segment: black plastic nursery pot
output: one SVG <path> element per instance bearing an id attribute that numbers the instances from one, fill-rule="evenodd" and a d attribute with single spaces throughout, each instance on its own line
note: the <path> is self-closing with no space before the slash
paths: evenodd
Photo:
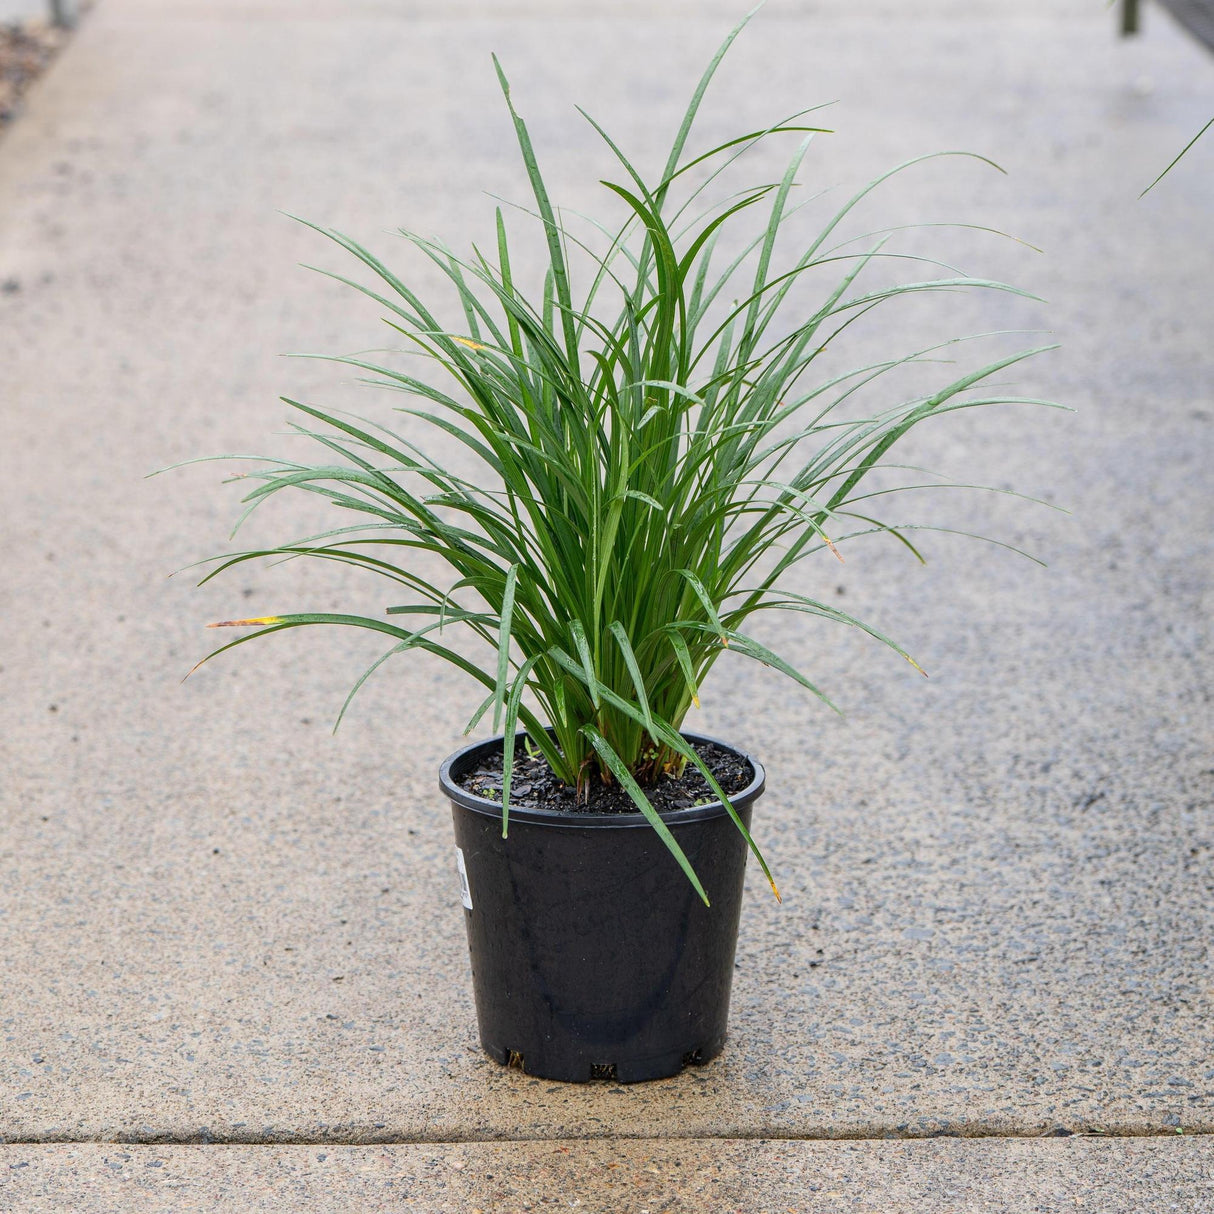
<path id="1" fill-rule="evenodd" d="M 691 862 L 712 903 L 706 907 L 657 834 L 641 814 L 595 814 L 511 808 L 508 838 L 502 838 L 501 805 L 463 790 L 457 781 L 503 744 L 500 737 L 456 751 L 441 767 L 440 788 L 451 800 L 481 1044 L 493 1059 L 539 1077 L 572 1082 L 599 1078 L 630 1082 L 671 1076 L 690 1063 L 706 1062 L 721 1051 L 725 1038 L 747 849 L 744 840 L 720 802 L 661 814 Z M 729 799 L 749 829 L 752 805 L 765 788 L 764 769 L 748 755 L 727 746 L 752 764 L 753 780 Z M 689 742 L 722 742 L 688 733 Z"/>

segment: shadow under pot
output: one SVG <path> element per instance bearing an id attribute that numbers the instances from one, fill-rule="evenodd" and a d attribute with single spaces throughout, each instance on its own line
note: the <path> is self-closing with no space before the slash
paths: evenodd
<path id="1" fill-rule="evenodd" d="M 661 814 L 695 869 L 712 903 L 706 907 L 644 815 L 511 809 L 508 838 L 502 838 L 501 804 L 465 791 L 458 782 L 503 745 L 500 737 L 456 751 L 440 768 L 440 788 L 451 800 L 481 1044 L 492 1058 L 535 1076 L 569 1082 L 600 1078 L 631 1082 L 664 1077 L 717 1056 L 725 1039 L 747 847 L 720 801 Z M 763 768 L 748 755 L 713 739 L 686 733 L 690 743 L 714 742 L 749 762 L 754 778 L 729 800 L 749 830 L 752 806 L 766 785 Z"/>

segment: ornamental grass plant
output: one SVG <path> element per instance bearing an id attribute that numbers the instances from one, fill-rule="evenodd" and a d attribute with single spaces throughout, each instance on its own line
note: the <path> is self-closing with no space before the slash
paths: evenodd
<path id="1" fill-rule="evenodd" d="M 336 509 L 343 525 L 295 542 L 218 557 L 208 579 L 247 561 L 303 557 L 342 563 L 384 578 L 395 593 L 383 616 L 304 612 L 222 622 L 255 629 L 215 652 L 287 629 L 333 624 L 379 632 L 391 648 L 357 680 L 344 706 L 382 662 L 417 649 L 448 660 L 481 686 L 483 696 L 468 725 L 504 729 L 502 830 L 508 832 L 514 738 L 520 726 L 560 779 L 587 801 L 598 781 L 622 786 L 705 897 L 696 875 L 645 790 L 693 762 L 726 807 L 770 879 L 766 863 L 714 777 L 679 731 L 718 659 L 728 651 L 774 668 L 826 701 L 810 678 L 753 636 L 747 623 L 761 612 L 791 612 L 858 628 L 913 662 L 891 638 L 835 606 L 791 590 L 786 575 L 808 557 L 831 560 L 858 535 L 884 534 L 919 556 L 910 528 L 880 520 L 881 499 L 925 486 L 923 473 L 900 464 L 897 446 L 913 428 L 949 413 L 1029 400 L 993 385 L 993 378 L 1048 346 L 963 365 L 976 340 L 957 336 L 842 372 L 818 372 L 851 327 L 905 298 L 955 290 L 1025 293 L 915 256 L 926 277 L 875 283 L 896 253 L 899 228 L 841 241 L 838 227 L 882 182 L 919 161 L 906 161 L 831 208 L 809 242 L 788 253 L 789 218 L 821 197 L 800 201 L 797 180 L 818 128 L 811 109 L 706 148 L 692 144 L 693 126 L 707 87 L 744 21 L 728 37 L 697 84 L 660 173 L 642 174 L 595 119 L 585 116 L 619 169 L 602 187 L 625 220 L 616 227 L 567 216 L 549 198 L 527 126 L 514 107 L 506 77 L 494 61 L 533 195 L 521 218 L 541 230 L 547 263 L 541 284 L 515 277 L 507 221 L 498 208 L 494 246 L 459 257 L 440 242 L 406 231 L 402 237 L 435 266 L 452 293 L 447 301 L 426 300 L 377 256 L 343 234 L 316 227 L 360 263 L 375 285 L 333 275 L 380 306 L 402 349 L 423 360 L 426 371 L 387 357 L 339 356 L 374 384 L 406 394 L 390 427 L 290 399 L 295 431 L 315 443 L 316 462 L 268 459 L 249 472 L 246 514 L 284 490 L 315 495 Z M 748 153 L 777 139 L 790 141 L 786 170 L 776 181 L 737 184 Z M 436 430 L 465 447 L 481 466 L 477 476 L 458 475 L 426 452 L 426 435 Z M 905 399 L 886 388 L 901 370 L 921 363 L 940 373 L 938 386 Z M 483 661 L 456 650 L 446 635 L 458 625 L 480 638 Z M 435 581 L 417 571 L 435 556 L 450 569 L 450 580 Z M 438 319 L 454 301 L 458 323 Z"/>

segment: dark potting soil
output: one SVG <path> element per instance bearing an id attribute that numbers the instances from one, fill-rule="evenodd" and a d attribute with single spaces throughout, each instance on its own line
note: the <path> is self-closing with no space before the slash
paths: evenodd
<path id="1" fill-rule="evenodd" d="M 627 793 L 617 785 L 603 785 L 596 776 L 590 786 L 587 801 L 578 802 L 574 788 L 558 780 L 543 755 L 529 754 L 523 742 L 516 745 L 510 795 L 511 807 L 559 812 L 582 812 L 596 814 L 637 813 L 638 808 Z M 717 800 L 716 796 L 698 769 L 688 762 L 682 776 L 667 775 L 643 790 L 659 813 Z M 747 760 L 727 749 L 713 743 L 693 743 L 694 748 L 727 795 L 741 792 L 754 778 L 753 768 Z M 502 791 L 502 751 L 495 747 L 479 764 L 461 776 L 456 782 L 468 792 L 500 803 Z"/>

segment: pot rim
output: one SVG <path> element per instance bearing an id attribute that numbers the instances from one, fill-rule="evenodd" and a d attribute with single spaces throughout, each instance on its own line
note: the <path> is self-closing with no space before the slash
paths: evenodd
<path id="1" fill-rule="evenodd" d="M 613 828 L 653 828 L 650 822 L 642 812 L 604 814 L 536 809 L 511 806 L 509 823 L 524 822 L 560 827 Z M 503 745 L 504 735 L 500 735 L 467 745 L 448 756 L 439 769 L 439 788 L 457 806 L 482 815 L 501 819 L 503 804 L 468 792 L 452 779 L 452 771 L 470 765 L 469 758 L 474 752 Z M 753 778 L 745 788 L 729 797 L 735 811 L 757 798 L 765 790 L 765 771 L 762 765 L 745 750 L 715 737 L 691 731 L 682 731 L 682 736 L 690 742 L 715 744 L 746 760 L 752 766 Z M 728 812 L 720 800 L 659 813 L 666 825 L 677 825 L 723 816 Z M 525 737 L 525 731 L 520 731 L 515 737 Z"/>

